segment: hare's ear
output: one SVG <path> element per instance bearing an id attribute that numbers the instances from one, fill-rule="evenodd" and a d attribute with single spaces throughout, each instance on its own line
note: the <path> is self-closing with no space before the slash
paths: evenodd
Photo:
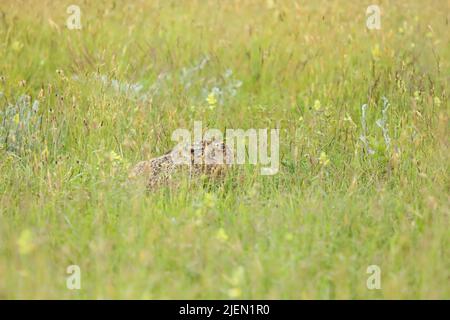
<path id="1" fill-rule="evenodd" d="M 189 146 L 191 154 L 193 155 L 195 152 L 196 148 L 196 144 L 194 143 Z"/>

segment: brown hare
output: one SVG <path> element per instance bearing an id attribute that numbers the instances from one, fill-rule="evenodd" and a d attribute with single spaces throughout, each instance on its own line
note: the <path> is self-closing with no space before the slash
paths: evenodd
<path id="1" fill-rule="evenodd" d="M 139 178 L 143 178 L 146 182 L 147 189 L 151 190 L 162 185 L 168 185 L 173 181 L 175 176 L 183 173 L 191 178 L 204 175 L 210 178 L 219 178 L 223 177 L 233 158 L 231 150 L 221 141 L 212 140 L 210 141 L 202 140 L 193 144 L 179 145 L 170 151 L 159 157 L 137 163 L 130 172 L 129 178 L 134 179 Z"/>

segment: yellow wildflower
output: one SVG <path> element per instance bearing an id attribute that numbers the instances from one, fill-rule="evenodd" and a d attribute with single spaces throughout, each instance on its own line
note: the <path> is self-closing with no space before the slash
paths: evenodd
<path id="1" fill-rule="evenodd" d="M 317 111 L 321 109 L 321 104 L 319 100 L 315 100 L 314 105 L 315 106 L 313 106 L 316 111 L 317 109 Z"/>
<path id="2" fill-rule="evenodd" d="M 20 115 L 18 114 L 16 114 L 13 118 L 14 123 L 17 125 L 19 124 L 20 120 Z"/>
<path id="3" fill-rule="evenodd" d="M 322 151 L 319 158 L 319 162 L 321 165 L 326 166 L 328 165 L 330 161 L 328 157 L 325 152 Z"/>
<path id="4" fill-rule="evenodd" d="M 286 233 L 285 236 L 285 240 L 287 241 L 291 241 L 295 238 L 294 237 L 292 233 Z"/>
<path id="5" fill-rule="evenodd" d="M 434 97 L 434 103 L 438 108 L 441 104 L 441 99 L 440 101 L 439 97 L 435 96 L 437 97 Z"/>
<path id="6" fill-rule="evenodd" d="M 376 44 L 372 49 L 371 51 L 373 59 L 376 60 L 378 60 L 380 58 L 381 54 L 380 48 L 378 44 Z"/>
<path id="7" fill-rule="evenodd" d="M 24 46 L 21 42 L 17 41 L 14 41 L 11 46 L 12 50 L 16 52 L 20 52 Z"/>
<path id="8" fill-rule="evenodd" d="M 238 298 L 240 297 L 242 293 L 240 288 L 230 288 L 227 293 L 229 297 L 235 299 L 233 298 Z"/>
<path id="9" fill-rule="evenodd" d="M 33 236 L 31 231 L 27 229 L 26 229 L 21 232 L 21 233 L 17 241 L 18 248 L 21 255 L 26 255 L 30 253 L 34 250 L 35 246 L 33 242 Z"/>
<path id="10" fill-rule="evenodd" d="M 217 100 L 215 94 L 211 92 L 207 97 L 207 99 L 206 100 L 210 108 L 210 109 L 214 109 L 217 103 Z"/>
<path id="11" fill-rule="evenodd" d="M 226 242 L 229 238 L 227 234 L 223 228 L 221 228 L 217 231 L 216 236 L 216 237 L 219 241 L 223 242 Z"/>
<path id="12" fill-rule="evenodd" d="M 113 151 L 111 151 L 109 155 L 109 158 L 111 162 L 116 161 L 121 161 L 122 159 L 122 157 Z"/>

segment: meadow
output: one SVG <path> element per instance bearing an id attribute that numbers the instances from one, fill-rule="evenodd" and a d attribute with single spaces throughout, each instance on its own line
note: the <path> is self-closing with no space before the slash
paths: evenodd
<path id="1" fill-rule="evenodd" d="M 449 127 L 448 84 L 450 72 L 449 3 L 444 0 L 377 1 L 381 9 L 381 29 L 368 30 L 366 10 L 372 1 L 288 1 L 226 0 L 97 1 L 3 0 L 0 4 L 0 299 L 417 299 L 450 298 L 449 215 Z M 202 121 L 205 128 L 267 128 L 280 130 L 280 169 L 276 175 L 261 175 L 258 164 L 234 166 L 223 182 L 187 179 L 178 188 L 164 187 L 148 193 L 143 185 L 129 183 L 128 172 L 135 163 L 161 155 L 173 147 L 172 132 L 179 128 L 192 128 L 194 121 Z M 67 267 L 76 264 L 81 272 L 81 289 L 69 291 Z M 81 30 L 67 28 L 70 4 L 80 7 Z M 381 272 L 379 289 L 368 288 L 368 267 L 376 265 Z"/>

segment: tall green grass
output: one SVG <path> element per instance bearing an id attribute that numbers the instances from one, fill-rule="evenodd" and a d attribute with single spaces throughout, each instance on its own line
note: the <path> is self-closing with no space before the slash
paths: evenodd
<path id="1" fill-rule="evenodd" d="M 445 1 L 382 1 L 381 30 L 366 30 L 365 11 L 370 2 L 314 1 L 164 1 L 80 1 L 82 30 L 69 30 L 65 26 L 69 1 L 1 1 L 0 10 L 0 298 L 207 298 L 330 299 L 345 298 L 450 298 L 449 273 L 449 122 L 448 91 L 450 47 L 448 32 L 448 7 Z M 165 188 L 149 194 L 143 186 L 129 185 L 126 172 L 136 162 L 163 154 L 175 144 L 169 139 L 176 128 L 192 128 L 195 120 L 211 128 L 280 128 L 280 172 L 273 176 L 260 176 L 258 168 L 250 165 L 235 167 L 222 184 L 185 183 L 178 189 Z M 81 290 L 66 289 L 66 267 L 75 264 L 81 267 Z M 381 267 L 381 290 L 368 290 L 366 268 L 372 264 Z M 206 96 L 218 88 L 222 93 L 216 107 L 207 106 Z M 391 104 L 383 115 L 383 96 Z"/>

